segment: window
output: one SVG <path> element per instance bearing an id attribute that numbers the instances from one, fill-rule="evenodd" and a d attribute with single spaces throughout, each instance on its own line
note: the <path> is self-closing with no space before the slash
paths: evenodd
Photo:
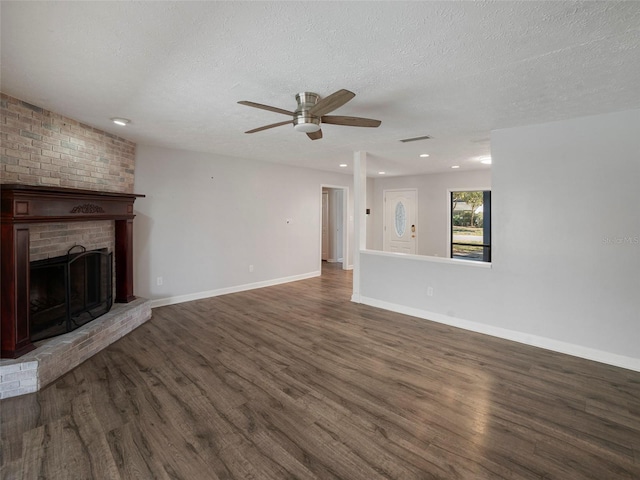
<path id="1" fill-rule="evenodd" d="M 451 192 L 450 205 L 451 219 L 450 246 L 451 258 L 488 262 L 491 262 L 491 191 L 475 190 L 477 191 L 457 191 Z"/>

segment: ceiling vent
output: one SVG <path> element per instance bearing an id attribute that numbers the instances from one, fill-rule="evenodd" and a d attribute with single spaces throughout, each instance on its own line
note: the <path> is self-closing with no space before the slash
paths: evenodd
<path id="1" fill-rule="evenodd" d="M 423 136 L 405 139 L 402 139 L 399 141 L 405 143 L 417 141 L 430 139 L 431 137 L 427 135 Z"/>

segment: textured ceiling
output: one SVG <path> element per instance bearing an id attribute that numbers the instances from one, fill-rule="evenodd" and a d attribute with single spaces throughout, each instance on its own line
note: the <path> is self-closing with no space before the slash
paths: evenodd
<path id="1" fill-rule="evenodd" d="M 451 165 L 462 165 L 459 171 L 482 168 L 476 157 L 490 153 L 489 132 L 496 129 L 640 107 L 640 2 L 538 2 L 534 1 L 472 2 L 1 2 L 1 84 L 2 92 L 140 143 L 338 171 L 338 163 L 351 163 L 354 150 L 368 151 L 370 175 L 384 169 L 389 176 L 448 171 Z M 246 130 L 287 119 L 282 115 L 236 104 L 242 99 L 294 110 L 296 92 L 311 91 L 325 96 L 344 87 L 358 96 L 332 114 L 382 119 L 379 129 L 324 125 L 324 139 L 314 141 L 286 126 L 247 135 Z M 125 128 L 110 123 L 109 117 L 127 117 L 133 122 Z M 431 140 L 401 144 L 400 139 L 429 135 Z M 430 158 L 418 158 L 425 151 Z"/>

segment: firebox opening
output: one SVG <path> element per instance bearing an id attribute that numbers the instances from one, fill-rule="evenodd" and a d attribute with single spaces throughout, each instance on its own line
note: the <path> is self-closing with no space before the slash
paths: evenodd
<path id="1" fill-rule="evenodd" d="M 36 341 L 70 332 L 108 312 L 113 304 L 112 284 L 113 270 L 112 254 L 106 248 L 89 251 L 80 246 L 75 246 L 65 255 L 49 259 L 31 262 L 30 267 L 30 333 L 31 341 Z"/>

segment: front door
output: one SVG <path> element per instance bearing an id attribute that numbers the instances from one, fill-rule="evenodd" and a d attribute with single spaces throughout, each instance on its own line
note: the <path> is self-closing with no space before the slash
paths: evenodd
<path id="1" fill-rule="evenodd" d="M 386 251 L 410 254 L 416 254 L 417 230 L 417 217 L 416 212 L 417 192 L 414 188 L 407 190 L 388 190 L 384 192 L 384 235 L 383 250 Z"/>

